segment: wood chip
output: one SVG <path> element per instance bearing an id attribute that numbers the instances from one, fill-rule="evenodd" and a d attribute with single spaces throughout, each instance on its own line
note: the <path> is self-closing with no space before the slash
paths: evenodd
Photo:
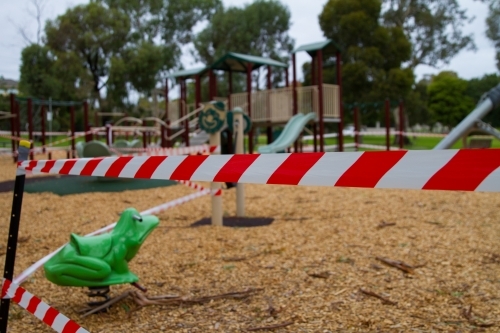
<path id="1" fill-rule="evenodd" d="M 159 214 L 160 228 L 150 234 L 129 266 L 147 290 L 146 299 L 129 296 L 112 305 L 107 312 L 82 316 L 77 311 L 90 301 L 85 288 L 57 286 L 47 281 L 42 268 L 23 283 L 23 287 L 77 322 L 90 332 L 120 333 L 163 332 L 245 332 L 247 328 L 265 327 L 259 332 L 273 332 L 268 326 L 292 322 L 291 326 L 274 328 L 274 332 L 369 332 L 430 332 L 435 331 L 498 332 L 500 309 L 498 294 L 499 261 L 500 207 L 497 193 L 429 191 L 262 185 L 245 184 L 245 212 L 248 217 L 269 217 L 275 219 L 269 226 L 240 228 L 207 226 L 191 227 L 194 223 L 210 216 L 211 198 L 206 196 Z M 110 193 L 100 192 L 60 196 L 49 193 L 24 193 L 19 236 L 31 238 L 18 246 L 14 271 L 16 275 L 69 240 L 70 232 L 84 235 L 116 221 L 117 213 L 132 206 L 141 211 L 195 192 L 190 187 L 180 186 Z M 49 333 L 53 330 L 15 304 L 10 307 L 9 333 Z M 6 249 L 13 192 L 0 193 L 0 209 L 5 215 L 0 220 L 0 252 Z M 226 216 L 236 216 L 236 190 L 230 189 L 223 192 L 223 208 Z M 0 180 L 14 180 L 15 166 L 11 159 L 0 158 Z M 263 289 L 248 296 L 236 294 L 225 298 L 205 298 L 235 291 L 245 291 L 252 287 Z M 117 297 L 132 289 L 129 284 L 111 286 L 110 297 Z M 399 303 L 396 307 L 363 293 L 359 288 Z M 416 272 L 411 274 L 375 259 L 375 256 L 397 263 L 404 269 Z M 382 221 L 398 223 L 376 231 L 377 225 Z M 441 221 L 443 228 L 425 221 Z M 463 307 L 471 320 L 464 318 Z M 134 288 L 136 295 L 145 295 Z"/>
<path id="2" fill-rule="evenodd" d="M 409 274 L 413 274 L 414 272 L 414 267 L 403 262 L 389 259 L 381 257 L 376 257 L 376 259 L 384 263 L 389 266 L 394 267 L 401 270 L 402 271 Z"/>
<path id="3" fill-rule="evenodd" d="M 382 222 L 378 224 L 377 228 L 380 229 L 391 226 L 395 226 L 397 224 L 395 223 L 387 223 L 385 220 L 383 221 Z"/>
<path id="4" fill-rule="evenodd" d="M 286 327 L 291 325 L 295 323 L 291 321 L 290 321 L 279 324 L 270 325 L 266 326 L 262 326 L 246 328 L 246 331 L 250 331 L 267 330 L 272 330 L 274 329 Z"/>
<path id="5" fill-rule="evenodd" d="M 397 305 L 397 302 L 394 302 L 388 299 L 387 298 L 373 292 L 361 288 L 358 290 L 364 294 L 370 296 L 380 299 L 383 303 L 393 305 Z"/>

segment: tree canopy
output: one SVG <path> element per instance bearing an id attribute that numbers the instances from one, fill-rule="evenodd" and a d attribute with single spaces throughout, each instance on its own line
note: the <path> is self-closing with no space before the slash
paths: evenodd
<path id="1" fill-rule="evenodd" d="M 75 55 L 81 66 L 87 70 L 90 75 L 92 83 L 91 95 L 102 105 L 101 97 L 101 90 L 107 86 L 107 79 L 112 71 L 111 67 L 114 62 L 111 59 L 122 55 L 126 46 L 130 30 L 130 21 L 126 15 L 113 8 L 108 8 L 98 3 L 92 2 L 86 5 L 80 5 L 70 9 L 66 13 L 47 23 L 45 30 L 46 34 L 46 44 L 54 53 L 56 57 L 71 54 Z"/>
<path id="2" fill-rule="evenodd" d="M 287 6 L 276 0 L 257 0 L 242 7 L 230 7 L 217 11 L 212 18 L 208 26 L 196 36 L 194 42 L 197 58 L 207 65 L 211 63 L 228 52 L 234 52 L 254 55 L 282 60 L 288 57 L 293 48 L 293 39 L 287 34 L 291 24 L 290 19 L 291 14 Z"/>
<path id="3" fill-rule="evenodd" d="M 381 20 L 382 8 L 381 2 L 377 0 L 329 0 L 325 5 L 319 17 L 320 26 L 325 36 L 335 41 L 343 51 L 342 56 L 343 98 L 346 103 L 375 102 L 382 101 L 386 98 L 398 99 L 404 97 L 410 90 L 414 80 L 412 70 L 402 68 L 402 63 L 410 59 L 411 51 L 411 44 L 400 27 L 385 27 L 380 24 Z M 327 80 L 334 80 L 334 59 L 326 59 L 325 64 L 330 67 L 325 74 L 325 83 L 335 83 Z M 367 119 L 368 122 L 374 122 L 377 115 L 373 114 L 371 120 Z"/>
<path id="4" fill-rule="evenodd" d="M 474 102 L 471 97 L 466 95 L 467 89 L 467 81 L 459 78 L 456 73 L 448 71 L 444 71 L 433 77 L 428 87 L 428 106 L 434 121 L 450 127 L 457 125 L 474 107 Z"/>
<path id="5" fill-rule="evenodd" d="M 458 0 L 384 0 L 384 25 L 390 27 L 398 27 L 402 29 L 412 46 L 411 56 L 408 67 L 413 69 L 419 65 L 425 65 L 436 67 L 446 64 L 463 49 L 476 49 L 472 35 L 465 35 L 461 29 L 472 19 L 466 13 L 466 9 L 461 8 Z"/>
<path id="6" fill-rule="evenodd" d="M 193 39 L 193 27 L 210 17 L 221 5 L 220 0 L 196 0 L 187 2 L 182 0 L 96 0 L 84 5 L 75 6 L 46 24 L 43 45 L 30 45 L 23 52 L 23 59 L 21 67 L 21 90 L 25 93 L 41 97 L 50 97 L 58 99 L 90 98 L 96 106 L 107 109 L 126 106 L 129 102 L 130 91 L 135 91 L 146 97 L 166 75 L 169 70 L 180 67 L 181 46 Z"/>
<path id="7" fill-rule="evenodd" d="M 249 4 L 246 4 L 242 7 L 234 7 L 222 8 L 214 14 L 207 27 L 198 34 L 194 40 L 195 52 L 195 57 L 204 64 L 209 65 L 228 52 L 233 52 L 272 58 L 286 63 L 294 46 L 294 42 L 288 32 L 291 25 L 291 15 L 287 6 L 277 0 L 257 0 Z M 278 83 L 283 79 L 282 71 L 273 71 L 273 82 Z M 236 78 L 236 86 L 244 85 Z M 258 71 L 255 78 L 258 80 Z"/>
<path id="8" fill-rule="evenodd" d="M 497 67 L 500 71 L 500 3 L 497 1 L 492 1 L 489 6 L 489 14 L 486 20 L 487 26 L 486 36 L 494 43 L 496 50 L 496 57 Z"/>

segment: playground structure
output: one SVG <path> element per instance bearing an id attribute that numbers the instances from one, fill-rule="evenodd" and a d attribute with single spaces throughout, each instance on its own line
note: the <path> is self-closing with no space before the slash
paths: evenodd
<path id="1" fill-rule="evenodd" d="M 222 156 L 212 156 L 208 157 L 190 156 L 177 160 L 167 159 L 156 156 L 147 158 L 135 157 L 114 157 L 95 160 L 67 161 L 60 161 L 54 169 L 55 161 L 21 162 L 18 175 L 23 175 L 22 170 L 35 172 L 60 173 L 88 176 L 185 180 L 211 181 L 212 192 L 220 190 L 220 182 L 238 182 L 238 186 L 246 183 L 383 188 L 409 188 L 435 190 L 446 190 L 499 192 L 499 176 L 498 151 L 492 150 L 487 153 L 479 151 L 452 151 L 444 156 L 437 151 L 433 152 L 422 151 L 375 153 L 350 153 L 302 154 L 236 155 L 229 158 Z M 212 197 L 212 225 L 222 225 L 222 197 Z M 480 110 L 491 108 L 500 103 L 500 85 L 489 92 L 489 103 L 481 103 Z M 237 151 L 241 153 L 243 124 L 242 113 L 235 113 L 235 122 L 238 126 L 238 138 Z M 220 125 L 210 135 L 210 145 L 220 145 Z M 20 201 L 12 215 L 19 224 Z M 380 170 L 363 177 L 374 164 L 378 164 Z M 23 159 L 27 158 L 29 143 L 25 143 L 21 146 L 27 149 Z M 475 161 L 473 164 L 462 164 L 463 160 Z M 199 123 L 202 128 L 206 122 L 200 119 Z M 210 106 L 202 111 L 208 113 Z M 239 213 L 245 209 L 238 208 Z M 409 167 L 414 174 L 408 172 Z M 455 172 L 458 167 L 461 172 Z M 238 193 L 243 193 L 243 187 Z M 211 130 L 205 127 L 205 131 Z"/>
<path id="2" fill-rule="evenodd" d="M 301 46 L 292 52 L 292 81 L 290 85 L 288 64 L 271 59 L 229 52 L 209 66 L 172 73 L 165 83 L 163 94 L 165 98 L 165 111 L 160 117 L 133 118 L 122 112 L 103 113 L 94 111 L 95 124 L 100 124 L 99 117 L 122 117 L 105 124 L 105 130 L 101 127 L 90 127 L 88 102 L 51 102 L 29 98 L 24 99 L 11 95 L 11 114 L 6 116 L 11 118 L 12 154 L 16 149 L 14 137 L 21 137 L 21 122 L 26 117 L 28 138 L 32 141 L 35 135 L 40 135 L 42 144 L 42 153 L 47 150 L 46 138 L 49 134 L 45 128 L 45 113 L 48 106 L 68 106 L 71 115 L 68 141 L 72 141 L 69 156 L 75 156 L 75 136 L 85 136 L 85 142 L 91 141 L 95 136 L 105 135 L 107 145 L 112 147 L 117 136 L 122 134 L 127 142 L 130 135 L 142 140 L 142 148 L 155 147 L 171 148 L 175 144 L 187 147 L 205 144 L 209 138 L 208 134 L 199 128 L 198 115 L 206 101 L 202 101 L 201 83 L 204 76 L 208 76 L 208 101 L 222 101 L 230 111 L 238 106 L 251 121 L 253 125 L 248 134 L 248 152 L 254 153 L 254 134 L 256 127 L 265 129 L 267 137 L 267 145 L 273 142 L 273 127 L 284 126 L 297 114 L 315 114 L 315 120 L 309 122 L 311 130 L 304 126 L 295 127 L 290 137 L 294 139 L 285 150 L 297 152 L 303 151 L 302 132 L 307 130 L 311 135 L 304 137 L 312 140 L 312 147 L 306 147 L 305 151 L 322 152 L 327 150 L 342 151 L 347 147 L 379 150 L 384 148 L 360 143 L 360 136 L 365 135 L 372 135 L 376 133 L 364 133 L 359 130 L 359 110 L 354 106 L 354 130 L 355 142 L 344 145 L 342 89 L 341 68 L 341 53 L 333 40 L 326 41 Z M 489 111 L 487 106 L 478 112 L 471 113 L 465 122 L 467 126 L 459 125 L 459 136 L 464 137 L 473 130 L 500 138 L 500 133 L 479 120 Z M 299 52 L 307 52 L 312 58 L 312 86 L 299 87 L 297 80 L 295 55 Z M 399 113 L 395 120 L 398 126 L 397 130 L 390 132 L 390 107 L 387 100 L 385 105 L 386 119 L 386 150 L 391 149 L 389 139 L 391 134 L 397 136 L 396 142 L 401 150 L 404 146 L 404 137 L 411 133 L 405 133 L 403 124 L 399 119 L 404 119 L 404 107 L 402 102 L 399 103 Z M 337 85 L 324 84 L 322 71 L 324 59 L 335 57 Z M 252 91 L 252 72 L 262 67 L 267 67 L 267 90 Z M 246 92 L 232 92 L 233 73 L 246 73 Z M 216 72 L 227 72 L 228 95 L 224 97 L 218 96 Z M 179 84 L 180 90 L 179 99 L 175 101 L 168 101 L 169 79 L 175 79 Z M 271 80 L 273 68 L 284 71 L 285 75 L 284 87 L 272 87 Z M 83 107 L 83 133 L 75 133 L 75 107 Z M 194 80 L 194 103 L 188 104 L 187 87 L 187 80 Z M 33 109 L 34 105 L 39 106 L 41 132 L 35 132 L 33 121 L 36 117 Z M 338 131 L 334 133 L 323 133 L 327 122 L 336 123 Z M 328 137 L 337 139 L 337 144 L 325 147 L 325 141 Z M 153 98 L 157 107 L 157 96 L 163 91 L 155 89 Z M 22 115 L 20 109 L 21 102 L 26 104 L 26 115 Z"/>
<path id="3" fill-rule="evenodd" d="M 165 116 L 170 122 L 177 121 L 184 121 L 184 128 L 178 132 L 184 133 L 184 140 L 188 145 L 189 141 L 187 134 L 190 128 L 196 127 L 196 106 L 202 103 L 201 96 L 201 82 L 203 75 L 207 74 L 209 81 L 209 100 L 217 100 L 222 101 L 231 109 L 239 107 L 248 115 L 255 127 L 266 128 L 268 144 L 272 143 L 272 132 L 273 126 L 284 125 L 295 115 L 299 113 L 305 114 L 312 113 L 316 114 L 317 123 L 315 122 L 313 128 L 314 133 L 319 126 L 319 140 L 315 146 L 314 151 L 324 151 L 323 144 L 324 140 L 324 122 L 333 122 L 339 124 L 339 133 L 342 132 L 341 68 L 341 61 L 340 52 L 333 41 L 328 40 L 323 42 L 305 45 L 298 48 L 292 53 L 292 68 L 293 76 L 291 88 L 289 80 L 288 65 L 272 59 L 229 52 L 206 68 L 198 68 L 190 70 L 185 70 L 174 73 L 170 76 L 179 82 L 180 90 L 180 100 L 171 103 L 166 98 Z M 311 55 L 314 64 L 313 77 L 313 86 L 299 87 L 297 83 L 295 53 L 304 51 Z M 322 70 L 323 56 L 336 55 L 337 71 L 337 85 L 324 84 Z M 263 66 L 267 67 L 267 90 L 253 92 L 251 77 L 253 71 Z M 228 72 L 229 94 L 225 97 L 217 96 L 217 83 L 214 71 Z M 232 76 L 234 72 L 246 73 L 246 92 L 240 93 L 233 93 L 232 82 Z M 285 87 L 272 88 L 271 79 L 273 67 L 285 71 Z M 193 78 L 195 82 L 195 104 L 187 104 L 186 81 Z M 254 151 L 253 143 L 254 130 L 249 131 L 249 153 Z M 166 82 L 165 96 L 168 96 L 168 82 Z M 343 150 L 341 137 L 339 143 L 339 151 Z M 295 141 L 295 152 L 298 146 Z M 189 117 L 194 118 L 190 123 Z"/>

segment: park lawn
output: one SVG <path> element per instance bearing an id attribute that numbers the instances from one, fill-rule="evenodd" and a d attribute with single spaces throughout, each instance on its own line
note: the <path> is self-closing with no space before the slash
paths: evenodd
<path id="1" fill-rule="evenodd" d="M 429 137 L 417 137 L 411 139 L 411 145 L 405 145 L 405 149 L 416 150 L 426 150 L 433 149 L 443 138 Z M 385 146 L 385 136 L 362 136 L 362 143 L 368 144 Z M 263 145 L 267 144 L 267 135 L 259 135 L 257 139 L 257 147 Z M 10 147 L 10 140 L 5 138 L 0 138 L 0 147 Z M 337 144 L 337 138 L 325 138 L 325 146 Z M 60 142 L 52 147 L 66 147 L 70 145 L 71 141 Z M 500 140 L 493 138 L 492 143 L 492 148 L 500 148 Z M 458 149 L 462 148 L 462 143 L 460 139 L 458 142 L 453 145 L 452 149 Z M 354 138 L 345 136 L 344 139 L 344 143 L 354 143 Z M 68 136 L 55 136 L 51 138 L 53 142 L 66 138 Z M 390 137 L 391 146 L 398 146 L 393 144 L 394 140 L 394 136 Z M 75 142 L 84 141 L 84 137 L 80 137 L 75 140 Z M 40 141 L 35 142 L 35 146 L 42 146 Z M 248 137 L 245 137 L 245 146 L 248 146 Z M 305 145 L 312 145 L 312 141 L 306 141 Z M 46 143 L 49 144 L 49 138 L 46 138 Z M 28 136 L 21 136 L 27 140 L 28 140 Z M 105 138 L 101 138 L 100 141 L 105 142 Z"/>
<path id="2" fill-rule="evenodd" d="M 404 149 L 415 150 L 429 150 L 434 148 L 442 139 L 438 137 L 417 137 L 411 139 L 411 145 L 405 145 Z M 384 136 L 363 136 L 363 140 L 362 143 L 369 144 L 385 146 L 386 141 Z M 333 145 L 337 143 L 337 138 L 329 138 L 325 140 L 325 145 Z M 492 139 L 492 148 L 500 148 L 500 140 L 496 139 Z M 458 142 L 453 145 L 452 149 L 458 149 L 462 148 L 462 143 L 460 139 Z M 344 137 L 344 143 L 350 143 L 354 142 L 354 138 L 350 137 Z M 391 146 L 398 146 L 393 144 L 394 142 L 394 136 L 390 137 Z"/>

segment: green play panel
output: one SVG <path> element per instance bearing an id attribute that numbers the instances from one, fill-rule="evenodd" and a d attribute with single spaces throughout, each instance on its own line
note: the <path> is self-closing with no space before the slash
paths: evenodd
<path id="1" fill-rule="evenodd" d="M 60 176 L 53 178 L 48 178 L 43 180 L 40 178 L 35 182 L 29 183 L 27 182 L 25 186 L 25 192 L 30 193 L 34 193 L 49 192 L 63 196 L 64 195 L 94 192 L 117 192 L 131 190 L 138 190 L 170 186 L 177 184 L 177 182 L 166 180 L 118 179 L 92 177 L 70 176 Z"/>

